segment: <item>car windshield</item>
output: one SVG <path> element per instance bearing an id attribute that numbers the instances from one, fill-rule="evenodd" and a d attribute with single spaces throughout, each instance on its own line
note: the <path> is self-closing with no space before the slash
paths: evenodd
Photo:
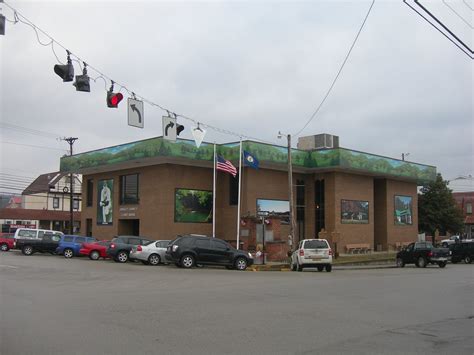
<path id="1" fill-rule="evenodd" d="M 323 240 L 309 240 L 311 241 L 306 241 L 304 245 L 304 249 L 327 249 L 328 247 L 327 242 Z"/>

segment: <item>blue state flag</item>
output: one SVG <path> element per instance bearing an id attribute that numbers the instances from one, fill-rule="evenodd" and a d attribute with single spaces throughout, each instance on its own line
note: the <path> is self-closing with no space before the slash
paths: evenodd
<path id="1" fill-rule="evenodd" d="M 244 165 L 257 169 L 259 168 L 259 162 L 257 158 L 256 158 L 248 152 L 247 151 L 243 151 Z"/>

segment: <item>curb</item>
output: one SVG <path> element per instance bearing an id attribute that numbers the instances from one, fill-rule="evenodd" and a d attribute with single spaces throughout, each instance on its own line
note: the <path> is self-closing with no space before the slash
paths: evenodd
<path id="1" fill-rule="evenodd" d="M 349 263 L 333 264 L 333 270 L 361 270 L 380 269 L 384 269 L 397 268 L 392 259 L 384 263 L 376 262 L 378 263 L 366 263 L 368 262 L 360 263 Z M 273 271 L 286 272 L 291 270 L 287 264 L 282 265 L 254 265 L 248 268 L 247 271 Z"/>

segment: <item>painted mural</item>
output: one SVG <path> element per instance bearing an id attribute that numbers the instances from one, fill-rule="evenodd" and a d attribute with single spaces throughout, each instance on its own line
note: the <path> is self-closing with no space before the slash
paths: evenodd
<path id="1" fill-rule="evenodd" d="M 394 195 L 394 221 L 396 225 L 413 225 L 412 214 L 412 196 L 404 196 Z"/>
<path id="2" fill-rule="evenodd" d="M 98 196 L 97 201 L 99 201 L 97 208 L 97 225 L 112 225 L 113 221 L 113 200 L 114 182 L 112 178 L 107 180 L 99 180 L 98 184 L 97 189 Z"/>
<path id="3" fill-rule="evenodd" d="M 211 191 L 186 189 L 175 189 L 175 222 L 194 223 L 212 223 L 212 202 L 213 196 Z"/>

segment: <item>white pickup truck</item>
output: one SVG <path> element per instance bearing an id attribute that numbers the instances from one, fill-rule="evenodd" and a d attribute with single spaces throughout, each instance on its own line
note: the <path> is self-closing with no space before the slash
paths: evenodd
<path id="1" fill-rule="evenodd" d="M 451 236 L 449 239 L 445 239 L 441 240 L 441 244 L 443 247 L 447 247 L 450 245 L 461 241 L 460 236 L 458 235 L 453 235 L 455 236 Z M 463 239 L 462 241 L 470 242 L 474 241 L 471 239 Z"/>

